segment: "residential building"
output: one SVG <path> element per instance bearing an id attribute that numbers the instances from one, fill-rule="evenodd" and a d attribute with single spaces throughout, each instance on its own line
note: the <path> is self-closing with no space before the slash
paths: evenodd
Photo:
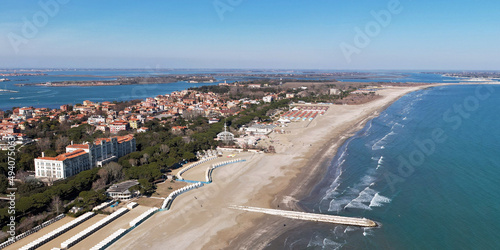
<path id="1" fill-rule="evenodd" d="M 130 121 L 129 122 L 130 128 L 134 129 L 138 129 L 138 125 L 140 120 L 136 118 L 132 118 L 128 120 Z"/>
<path id="2" fill-rule="evenodd" d="M 102 117 L 104 116 L 97 115 L 96 116 L 92 116 L 88 118 L 88 124 L 93 125 L 97 124 L 104 123 L 106 122 L 106 118 Z"/>
<path id="3" fill-rule="evenodd" d="M 149 128 L 145 127 L 142 127 L 138 129 L 137 130 L 138 133 L 143 133 L 149 131 Z"/>
<path id="4" fill-rule="evenodd" d="M 94 103 L 88 100 L 84 100 L 86 101 L 83 101 L 83 105 L 85 106 L 89 106 L 93 104 Z"/>
<path id="5" fill-rule="evenodd" d="M 259 88 L 262 86 L 259 84 L 248 84 L 248 87 L 251 88 Z"/>
<path id="6" fill-rule="evenodd" d="M 73 109 L 75 111 L 80 111 L 82 113 L 88 113 L 92 111 L 93 109 L 92 107 L 84 106 L 74 106 Z"/>
<path id="7" fill-rule="evenodd" d="M 105 124 L 99 124 L 95 126 L 96 128 L 96 130 L 100 130 L 101 131 L 104 133 L 108 132 L 110 131 L 109 127 Z"/>
<path id="8" fill-rule="evenodd" d="M 0 122 L 0 136 L 9 135 L 20 132 L 19 128 L 16 123 L 12 123 L 5 120 L 3 120 L 1 124 Z"/>
<path id="9" fill-rule="evenodd" d="M 272 98 L 274 97 L 270 95 L 268 96 L 263 97 L 263 101 L 266 103 L 268 103 L 272 102 L 274 98 Z"/>
<path id="10" fill-rule="evenodd" d="M 113 134 L 115 134 L 119 132 L 120 131 L 125 131 L 129 129 L 129 123 L 122 121 L 117 121 L 113 122 L 109 125 L 110 131 Z"/>
<path id="11" fill-rule="evenodd" d="M 69 117 L 68 115 L 63 115 L 59 116 L 59 122 L 62 122 L 60 123 L 67 121 Z"/>
<path id="12" fill-rule="evenodd" d="M 212 118 L 209 120 L 209 124 L 217 123 L 221 120 L 216 118 Z"/>

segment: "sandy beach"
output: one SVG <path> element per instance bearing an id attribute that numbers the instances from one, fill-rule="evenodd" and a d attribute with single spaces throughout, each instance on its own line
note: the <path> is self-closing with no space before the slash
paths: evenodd
<path id="1" fill-rule="evenodd" d="M 288 132 L 284 134 L 273 134 L 262 143 L 275 145 L 276 154 L 244 154 L 240 156 L 247 161 L 218 168 L 213 174 L 213 183 L 181 195 L 174 201 L 171 210 L 158 213 L 116 242 L 108 249 L 164 249 L 168 248 L 181 249 L 260 249 L 283 232 L 304 222 L 298 222 L 287 219 L 229 209 L 230 205 L 238 205 L 289 210 L 301 210 L 295 202 L 308 194 L 326 171 L 328 164 L 344 141 L 358 131 L 371 119 L 375 117 L 390 104 L 409 92 L 428 87 L 429 85 L 415 87 L 390 87 L 376 92 L 382 97 L 363 105 L 330 105 L 328 111 L 311 122 L 295 122 L 283 129 Z"/>

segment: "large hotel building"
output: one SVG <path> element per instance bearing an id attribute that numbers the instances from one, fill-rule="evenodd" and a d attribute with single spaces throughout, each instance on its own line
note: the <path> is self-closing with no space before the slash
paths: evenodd
<path id="1" fill-rule="evenodd" d="M 47 178 L 51 180 L 63 179 L 77 174 L 82 171 L 88 170 L 97 166 L 101 167 L 108 162 L 116 160 L 121 157 L 132 152 L 136 151 L 136 144 L 134 136 L 131 135 L 106 138 L 100 138 L 91 143 L 81 144 L 72 144 L 66 147 L 66 153 L 53 157 L 45 157 L 42 153 L 42 157 L 36 158 L 35 161 L 35 177 L 40 178 Z"/>

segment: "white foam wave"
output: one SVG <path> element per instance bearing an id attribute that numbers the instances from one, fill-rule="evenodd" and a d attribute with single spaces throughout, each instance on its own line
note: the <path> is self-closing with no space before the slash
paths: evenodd
<path id="1" fill-rule="evenodd" d="M 368 124 L 366 125 L 368 126 L 360 136 L 365 136 L 369 135 L 371 130 L 370 130 L 372 126 L 373 120 L 370 120 Z"/>
<path id="2" fill-rule="evenodd" d="M 338 195 L 337 189 L 339 186 L 339 184 L 338 184 L 334 187 L 332 187 L 326 191 L 325 195 L 323 196 L 322 201 L 325 200 L 335 197 Z"/>
<path id="3" fill-rule="evenodd" d="M 392 135 L 396 135 L 397 134 L 393 131 L 391 131 L 378 141 L 372 146 L 372 150 L 377 150 L 384 149 L 388 142 L 388 140 Z"/>
<path id="4" fill-rule="evenodd" d="M 381 156 L 378 161 L 379 166 L 381 163 L 382 165 L 383 159 L 385 157 Z"/>
<path id="5" fill-rule="evenodd" d="M 334 198 L 330 201 L 328 211 L 331 212 L 339 212 L 347 208 L 354 208 L 366 210 L 372 210 L 368 204 L 373 200 L 373 198 L 377 192 L 371 188 L 375 181 L 376 177 L 374 176 L 375 172 L 375 169 L 371 169 L 360 181 L 358 184 L 345 190 L 342 193 L 338 194 L 338 190 L 335 190 L 336 194 L 335 193 L 336 198 Z"/>
<path id="6" fill-rule="evenodd" d="M 18 93 L 19 91 L 12 90 L 6 89 L 0 89 L 0 92 L 5 92 L 14 93 Z"/>
<path id="7" fill-rule="evenodd" d="M 338 175 L 332 183 L 331 185 L 330 183 L 330 188 L 327 190 L 326 191 L 324 196 L 323 196 L 321 201 L 332 198 L 338 195 L 337 189 L 338 189 L 341 183 L 340 182 L 340 178 L 343 172 L 341 169 Z"/>
<path id="8" fill-rule="evenodd" d="M 390 198 L 383 196 L 378 193 L 376 193 L 373 197 L 373 198 L 370 202 L 369 207 L 380 207 L 384 205 L 382 204 L 390 203 L 392 200 Z"/>
<path id="9" fill-rule="evenodd" d="M 348 208 L 352 208 L 366 210 L 372 210 L 369 206 L 363 203 L 359 202 L 357 202 L 353 200 L 354 201 L 349 202 L 344 208 L 344 209 Z"/>
<path id="10" fill-rule="evenodd" d="M 405 126 L 397 122 L 395 122 L 391 128 L 391 131 L 395 131 L 398 127 L 401 128 L 402 128 Z"/>
<path id="11" fill-rule="evenodd" d="M 320 247 L 323 249 L 339 249 L 341 248 L 343 244 L 338 242 L 336 242 L 330 239 L 326 238 L 321 239 L 320 236 L 316 236 L 312 237 L 307 246 L 307 248 L 311 248 Z"/>
<path id="12" fill-rule="evenodd" d="M 356 231 L 358 228 L 351 226 L 347 226 L 344 231 L 344 233 L 351 232 L 352 231 Z"/>
<path id="13" fill-rule="evenodd" d="M 342 199 L 332 199 L 330 202 L 328 210 L 330 212 L 339 212 L 344 209 L 344 207 L 353 199 L 349 198 L 346 198 Z"/>
<path id="14" fill-rule="evenodd" d="M 342 243 L 336 242 L 327 238 L 326 237 L 323 241 L 323 249 L 332 249 L 337 250 L 335 249 L 340 249 L 343 245 Z"/>
<path id="15" fill-rule="evenodd" d="M 377 169 L 379 169 L 382 165 L 384 161 L 383 162 L 383 158 L 385 157 L 381 156 L 378 161 L 377 164 L 376 170 Z"/>
<path id="16" fill-rule="evenodd" d="M 357 197 L 347 204 L 344 208 L 354 208 L 367 210 L 371 210 L 371 208 L 366 204 L 364 204 L 372 201 L 374 196 L 377 192 L 369 187 L 366 187 L 364 190 L 359 193 Z"/>
<path id="17" fill-rule="evenodd" d="M 369 202 L 371 201 L 373 197 L 377 192 L 369 187 L 366 187 L 363 191 L 359 193 L 358 197 L 357 197 L 352 201 L 361 202 Z"/>

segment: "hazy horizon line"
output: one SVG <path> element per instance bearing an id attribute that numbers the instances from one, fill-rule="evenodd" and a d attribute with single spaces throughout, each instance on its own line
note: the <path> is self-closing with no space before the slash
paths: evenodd
<path id="1" fill-rule="evenodd" d="M 500 70 L 482 69 L 332 69 L 310 68 L 243 68 L 202 68 L 190 67 L 170 68 L 170 67 L 151 69 L 152 68 L 130 67 L 65 67 L 2 67 L 0 70 L 146 70 L 150 71 L 177 70 L 261 70 L 259 71 L 265 70 L 282 71 L 286 70 L 301 71 L 344 71 L 432 71 L 438 72 L 441 71 L 483 71 L 496 72 L 500 71 Z"/>

